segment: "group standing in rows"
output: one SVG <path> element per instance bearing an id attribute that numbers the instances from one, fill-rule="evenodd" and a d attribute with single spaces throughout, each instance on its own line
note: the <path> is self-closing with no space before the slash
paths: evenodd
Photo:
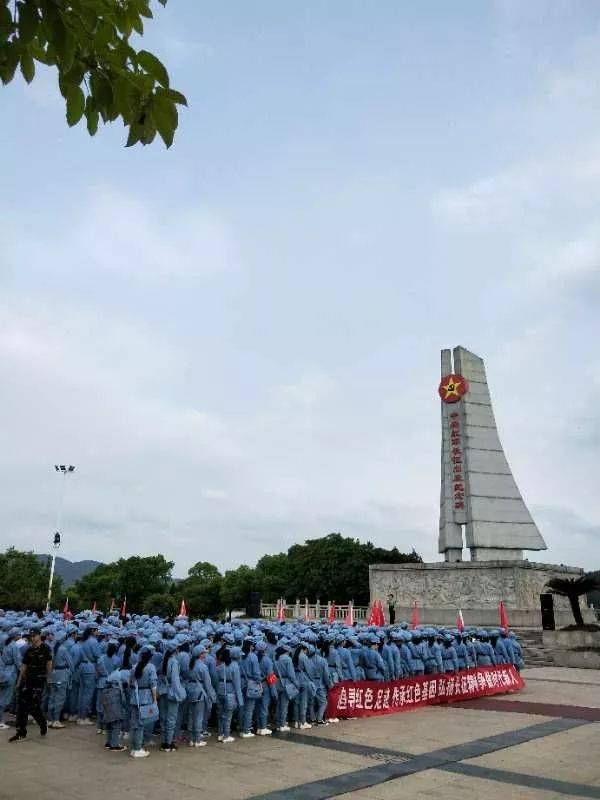
<path id="1" fill-rule="evenodd" d="M 162 752 L 174 752 L 184 742 L 191 748 L 205 747 L 214 723 L 218 742 L 233 744 L 232 729 L 243 739 L 291 731 L 291 726 L 303 730 L 340 721 L 326 716 L 329 689 L 340 681 L 388 681 L 426 674 L 450 673 L 476 666 L 511 664 L 520 669 L 523 664 L 521 648 L 515 634 L 506 630 L 449 630 L 429 628 L 408 629 L 407 623 L 383 627 L 363 626 L 345 627 L 342 623 L 241 621 L 220 624 L 211 620 L 165 619 L 143 615 L 121 620 L 115 616 L 104 617 L 86 612 L 69 621 L 54 613 L 42 617 L 0 610 L 0 730 L 7 730 L 5 712 L 16 711 L 16 730 L 8 741 L 17 742 L 26 739 L 28 714 L 32 715 L 43 733 L 64 728 L 66 723 L 92 726 L 105 735 L 105 748 L 116 753 L 129 749 L 131 757 L 144 758 L 156 742 Z"/>

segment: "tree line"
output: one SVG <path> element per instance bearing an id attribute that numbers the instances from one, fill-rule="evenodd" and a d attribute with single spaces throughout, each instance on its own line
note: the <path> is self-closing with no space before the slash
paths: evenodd
<path id="1" fill-rule="evenodd" d="M 101 565 L 69 588 L 69 607 L 74 611 L 91 607 L 95 601 L 99 610 L 107 610 L 113 600 L 119 606 L 126 597 L 128 611 L 167 616 L 177 614 L 183 597 L 191 616 L 219 616 L 226 609 L 246 608 L 251 592 L 257 592 L 263 602 L 272 603 L 282 596 L 291 604 L 296 598 L 344 603 L 351 599 L 359 606 L 369 603 L 369 564 L 419 562 L 423 561 L 416 552 L 402 553 L 397 548 L 385 549 L 336 533 L 291 546 L 287 552 L 263 556 L 254 567 L 243 565 L 223 573 L 213 564 L 203 561 L 196 562 L 182 581 L 174 579 L 172 573 L 174 563 L 160 554 L 146 557 L 136 556 Z M 48 568 L 38 562 L 34 555 L 11 549 L 0 557 L 0 607 L 21 609 L 43 607 L 49 576 Z M 66 595 L 58 579 L 52 592 L 55 600 Z M 11 569 L 5 569 L 3 558 L 10 561 Z"/>

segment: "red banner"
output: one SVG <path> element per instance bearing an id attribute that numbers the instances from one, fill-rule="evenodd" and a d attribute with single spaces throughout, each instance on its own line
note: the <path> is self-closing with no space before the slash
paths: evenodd
<path id="1" fill-rule="evenodd" d="M 451 673 L 419 676 L 390 682 L 364 681 L 342 681 L 329 690 L 326 717 L 362 717 L 394 713 L 434 704 L 447 703 L 520 690 L 526 684 L 512 664 L 478 667 Z"/>

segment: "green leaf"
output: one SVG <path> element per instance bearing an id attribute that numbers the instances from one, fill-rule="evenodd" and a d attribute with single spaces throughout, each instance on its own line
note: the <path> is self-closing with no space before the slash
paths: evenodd
<path id="1" fill-rule="evenodd" d="M 0 37 L 8 36 L 12 32 L 13 28 L 13 22 L 12 15 L 9 9 L 5 6 L 0 6 Z"/>
<path id="2" fill-rule="evenodd" d="M 65 76 L 59 73 L 58 79 L 59 89 L 62 96 L 66 99 L 67 97 L 69 88 L 72 84 L 67 80 Z"/>
<path id="3" fill-rule="evenodd" d="M 93 71 L 90 76 L 90 89 L 95 101 L 95 106 L 100 113 L 104 121 L 107 121 L 109 110 L 113 104 L 113 93 L 110 81 L 97 71 Z"/>
<path id="4" fill-rule="evenodd" d="M 125 75 L 119 75 L 113 84 L 113 98 L 116 105 L 122 114 L 130 104 L 130 100 L 132 87 L 128 79 Z"/>
<path id="5" fill-rule="evenodd" d="M 104 48 L 108 43 L 114 40 L 116 34 L 115 27 L 103 20 L 99 21 L 97 30 L 94 38 L 94 42 L 96 47 Z"/>
<path id="6" fill-rule="evenodd" d="M 35 60 L 50 66 L 51 63 L 44 48 L 40 45 L 36 39 L 30 44 L 29 49 L 32 56 Z"/>
<path id="7" fill-rule="evenodd" d="M 86 112 L 87 124 L 87 129 L 90 135 L 93 136 L 96 134 L 98 128 L 99 118 L 99 112 L 93 109 L 91 109 Z"/>
<path id="8" fill-rule="evenodd" d="M 168 88 L 169 86 L 169 77 L 166 69 L 160 60 L 150 52 L 141 49 L 137 55 L 138 64 L 149 74 L 157 80 L 163 87 Z"/>
<path id="9" fill-rule="evenodd" d="M 13 79 L 20 58 L 19 45 L 18 41 L 10 41 L 0 46 L 0 77 L 4 85 L 7 84 Z"/>
<path id="10" fill-rule="evenodd" d="M 74 35 L 67 29 L 65 29 L 64 44 L 61 66 L 63 71 L 67 72 L 72 68 L 77 47 L 77 41 Z"/>
<path id="11" fill-rule="evenodd" d="M 181 93 L 175 90 L 169 88 L 165 89 L 159 88 L 156 93 L 158 95 L 163 95 L 167 97 L 174 102 L 178 104 L 186 106 L 188 105 L 186 97 Z"/>
<path id="12" fill-rule="evenodd" d="M 61 63 L 65 57 L 66 37 L 66 31 L 64 23 L 60 17 L 57 17 L 52 20 L 49 39 L 52 43 L 57 56 Z"/>
<path id="13" fill-rule="evenodd" d="M 35 36 L 38 27 L 40 23 L 40 19 L 36 7 L 31 3 L 20 2 L 17 4 L 18 14 L 18 23 L 19 37 L 22 44 L 29 44 Z"/>
<path id="14" fill-rule="evenodd" d="M 28 49 L 23 47 L 20 58 L 20 68 L 23 76 L 27 83 L 31 83 L 35 75 L 35 65 L 32 57 Z"/>
<path id="15" fill-rule="evenodd" d="M 66 116 L 69 127 L 77 124 L 83 115 L 86 103 L 85 96 L 80 86 L 69 86 L 67 93 L 66 112 Z"/>
<path id="16" fill-rule="evenodd" d="M 148 115 L 145 122 L 143 135 L 142 135 L 140 140 L 143 145 L 151 144 L 154 139 L 156 135 L 157 130 L 155 125 L 150 115 Z"/>
<path id="17" fill-rule="evenodd" d="M 152 107 L 152 114 L 158 131 L 168 149 L 172 145 L 174 134 L 178 124 L 178 113 L 175 104 L 167 98 L 163 96 L 155 96 Z"/>
<path id="18" fill-rule="evenodd" d="M 138 0 L 135 4 L 139 14 L 144 17 L 152 20 L 153 16 L 151 9 L 148 7 L 147 0 Z"/>
<path id="19" fill-rule="evenodd" d="M 129 147 L 135 144 L 140 140 L 143 135 L 144 131 L 144 126 L 137 123 L 132 123 L 130 127 L 128 138 L 126 143 L 126 147 Z"/>
<path id="20" fill-rule="evenodd" d="M 139 35 L 143 35 L 144 29 L 143 22 L 139 15 L 135 14 L 131 16 L 131 23 L 133 28 Z"/>
<path id="21" fill-rule="evenodd" d="M 85 66 L 80 60 L 76 60 L 70 70 L 62 75 L 66 84 L 70 84 L 79 86 L 83 81 L 86 71 Z"/>

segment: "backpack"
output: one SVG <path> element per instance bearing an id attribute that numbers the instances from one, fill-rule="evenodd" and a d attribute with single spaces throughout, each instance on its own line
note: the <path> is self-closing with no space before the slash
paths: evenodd
<path id="1" fill-rule="evenodd" d="M 125 716 L 123 706 L 123 693 L 120 686 L 110 685 L 105 688 L 102 692 L 101 702 L 104 721 L 111 723 L 120 720 Z"/>

